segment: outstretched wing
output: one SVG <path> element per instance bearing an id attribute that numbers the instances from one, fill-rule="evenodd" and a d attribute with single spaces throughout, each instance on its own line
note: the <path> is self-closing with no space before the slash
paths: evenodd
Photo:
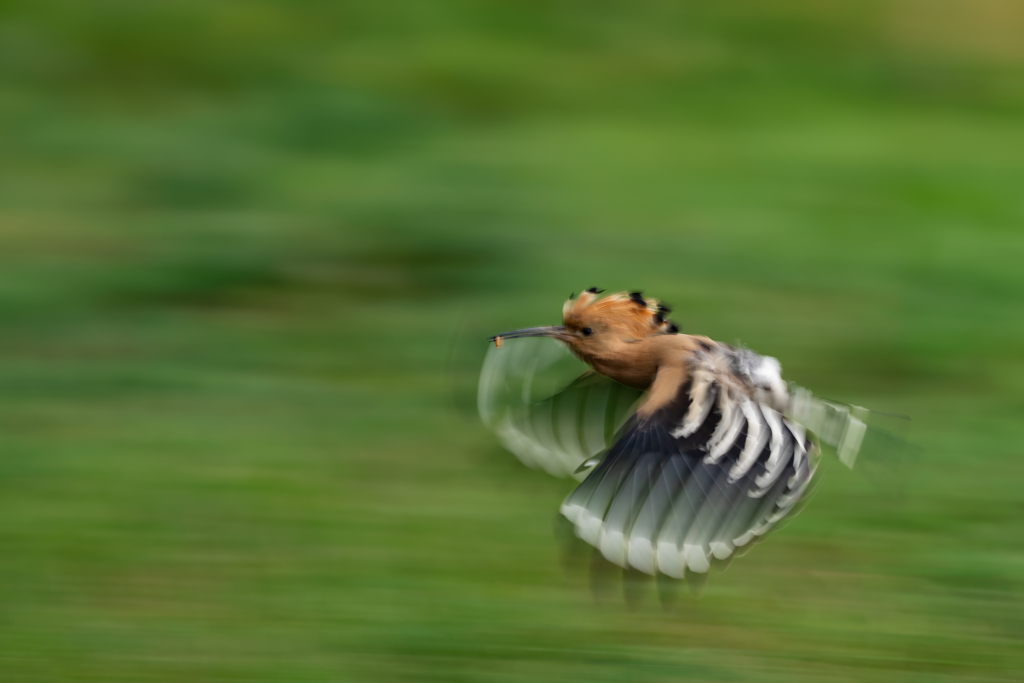
<path id="1" fill-rule="evenodd" d="M 851 467 L 865 432 L 866 409 L 818 399 L 802 388 L 783 384 L 777 361 L 748 351 L 719 346 L 695 357 L 686 383 L 678 387 L 675 398 L 643 420 L 634 411 L 640 392 L 589 371 L 553 340 L 525 338 L 489 350 L 480 378 L 478 401 L 479 414 L 506 447 L 530 467 L 584 480 L 563 502 L 561 513 L 575 526 L 576 534 L 618 565 L 680 578 L 687 572 L 706 573 L 713 559 L 724 560 L 766 533 L 793 511 L 811 484 L 820 453 L 816 440 L 836 448 L 841 460 Z"/>
<path id="2" fill-rule="evenodd" d="M 617 431 L 627 419 L 641 393 L 588 370 L 586 366 L 574 358 L 553 339 L 525 338 L 507 342 L 502 348 L 490 347 L 481 372 L 478 393 L 478 409 L 483 422 L 496 433 L 502 444 L 528 466 L 542 469 L 556 476 L 572 476 L 582 480 L 587 473 L 578 471 L 583 463 L 606 450 Z"/>
<path id="3" fill-rule="evenodd" d="M 782 413 L 785 409 L 767 384 L 762 392 L 751 377 L 727 365 L 696 362 L 685 385 L 679 387 L 677 397 L 645 419 L 632 417 L 604 459 L 562 505 L 561 513 L 575 525 L 577 535 L 598 549 L 611 562 L 652 574 L 659 572 L 680 579 L 686 571 L 706 573 L 713 558 L 723 560 L 769 530 L 792 511 L 810 484 L 817 462 L 817 449 L 800 423 Z"/>

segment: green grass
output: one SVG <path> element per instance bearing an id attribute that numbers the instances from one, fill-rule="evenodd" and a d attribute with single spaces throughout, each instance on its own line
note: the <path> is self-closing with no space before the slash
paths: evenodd
<path id="1" fill-rule="evenodd" d="M 1024 16 L 1015 2 L 733 3 L 228 2 L 73 2 L 4 3 L 0 15 L 0 671 L 3 681 L 853 681 L 1015 681 L 1024 676 L 1024 423 L 1024 229 Z M 816 498 L 785 528 L 668 612 L 653 597 L 633 608 L 617 595 L 596 602 L 584 581 L 563 572 L 551 523 L 570 484 L 521 467 L 477 421 L 472 392 L 488 334 L 555 322 L 564 296 L 589 286 L 643 290 L 672 304 L 683 328 L 779 357 L 787 376 L 819 394 L 912 416 L 909 455 L 865 454 L 852 474 L 830 459 Z"/>

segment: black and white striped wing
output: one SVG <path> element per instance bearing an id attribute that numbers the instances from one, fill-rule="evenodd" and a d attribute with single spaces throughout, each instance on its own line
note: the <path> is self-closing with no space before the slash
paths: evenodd
<path id="1" fill-rule="evenodd" d="M 494 431 L 503 445 L 529 467 L 542 469 L 556 476 L 571 476 L 582 480 L 587 473 L 578 471 L 583 463 L 605 451 L 616 433 L 631 413 L 641 393 L 592 372 L 583 374 L 589 369 L 573 357 L 555 339 L 525 338 L 507 341 L 501 348 L 490 347 L 481 373 L 478 391 L 478 409 L 483 422 Z"/>
<path id="2" fill-rule="evenodd" d="M 642 422 L 632 417 L 604 459 L 563 503 L 561 513 L 574 524 L 578 536 L 601 551 L 605 558 L 621 566 L 682 579 L 686 571 L 705 573 L 713 559 L 726 560 L 736 550 L 768 532 L 774 525 L 792 511 L 811 481 L 817 460 L 804 428 L 772 408 L 705 375 L 684 386 L 677 401 Z"/>

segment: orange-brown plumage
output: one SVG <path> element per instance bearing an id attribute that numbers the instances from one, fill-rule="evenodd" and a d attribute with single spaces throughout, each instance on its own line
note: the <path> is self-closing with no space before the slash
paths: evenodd
<path id="1" fill-rule="evenodd" d="M 568 299 L 563 306 L 563 325 L 572 330 L 580 330 L 596 322 L 615 327 L 625 332 L 636 341 L 660 334 L 665 334 L 676 331 L 671 322 L 663 318 L 663 313 L 668 311 L 657 299 L 645 299 L 638 293 L 629 294 L 619 293 L 600 298 L 596 292 L 589 290 L 577 297 Z"/>
<path id="2" fill-rule="evenodd" d="M 562 341 L 578 358 L 592 367 L 595 371 L 627 386 L 642 390 L 653 389 L 647 406 L 654 407 L 667 390 L 653 386 L 661 371 L 665 371 L 660 382 L 685 382 L 689 377 L 687 369 L 692 355 L 700 349 L 708 350 L 718 345 L 709 338 L 678 334 L 678 327 L 664 317 L 670 310 L 655 299 L 645 299 L 639 292 L 612 294 L 600 299 L 598 290 L 591 288 L 577 297 L 571 296 L 563 305 L 563 326 L 524 329 L 493 337 L 491 341 L 526 336 L 548 336 Z"/>
<path id="3" fill-rule="evenodd" d="M 588 290 L 576 298 L 570 298 L 563 306 L 563 331 L 558 336 L 576 356 L 600 373 L 628 386 L 644 390 L 651 388 L 661 370 L 665 371 L 663 384 L 671 374 L 672 382 L 684 382 L 688 379 L 687 362 L 696 349 L 715 344 L 709 338 L 678 334 L 677 326 L 663 316 L 670 310 L 655 299 L 645 299 L 639 292 L 613 294 L 599 299 L 596 291 Z M 677 386 L 668 390 L 655 387 L 647 403 L 652 408 L 658 405 L 660 397 L 674 395 Z"/>

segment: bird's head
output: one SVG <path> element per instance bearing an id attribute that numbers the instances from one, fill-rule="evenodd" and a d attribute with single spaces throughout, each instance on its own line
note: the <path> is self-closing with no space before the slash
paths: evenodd
<path id="1" fill-rule="evenodd" d="M 546 336 L 555 338 L 565 343 L 577 356 L 586 361 L 607 356 L 614 353 L 622 344 L 640 341 L 654 336 L 677 333 L 679 328 L 665 317 L 671 311 L 655 299 L 645 299 L 640 292 L 612 294 L 603 298 L 599 296 L 601 291 L 591 287 L 577 297 L 572 296 L 563 304 L 561 326 L 527 328 L 498 335 L 490 339 L 498 344 L 503 339 Z"/>

